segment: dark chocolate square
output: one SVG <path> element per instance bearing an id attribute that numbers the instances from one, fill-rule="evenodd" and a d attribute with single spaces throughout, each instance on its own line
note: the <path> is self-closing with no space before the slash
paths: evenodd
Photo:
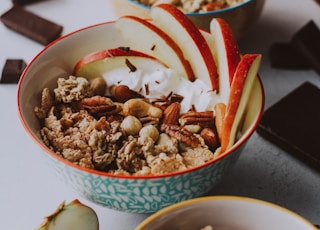
<path id="1" fill-rule="evenodd" d="M 54 40 L 60 37 L 62 32 L 63 28 L 62 26 L 50 21 L 35 14 L 27 10 L 21 6 L 15 5 L 9 10 L 3 14 L 0 18 L 4 25 L 13 30 L 27 37 L 44 45 L 48 44 Z"/>
<path id="2" fill-rule="evenodd" d="M 32 4 L 38 2 L 45 1 L 47 0 L 12 0 L 12 3 L 16 4 L 25 5 Z"/>
<path id="3" fill-rule="evenodd" d="M 3 68 L 1 77 L 0 82 L 1 83 L 12 83 L 14 84 L 19 82 L 20 77 L 27 65 L 26 64 L 22 59 L 7 59 Z"/>
<path id="4" fill-rule="evenodd" d="M 295 48 L 291 43 L 281 43 L 277 42 L 277 43 L 272 44 L 269 50 L 269 54 L 271 65 L 274 68 L 289 69 L 302 70 L 309 69 L 311 68 L 307 61 L 304 58 Z"/>
<path id="5" fill-rule="evenodd" d="M 265 111 L 257 128 L 257 133 L 299 159 L 308 164 L 320 170 L 320 108 L 319 104 L 320 100 L 320 89 L 314 85 L 308 82 L 305 82 L 269 108 Z"/>
<path id="6" fill-rule="evenodd" d="M 293 36 L 291 41 L 293 45 L 296 49 L 313 68 L 319 75 L 320 73 L 320 31 L 316 24 L 311 20 L 304 26 L 298 31 Z"/>

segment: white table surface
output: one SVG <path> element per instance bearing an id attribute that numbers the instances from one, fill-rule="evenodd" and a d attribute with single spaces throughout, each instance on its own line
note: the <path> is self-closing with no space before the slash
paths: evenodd
<path id="1" fill-rule="evenodd" d="M 63 201 L 69 202 L 76 198 L 93 208 L 98 214 L 101 229 L 132 229 L 148 216 L 144 214 L 134 214 L 120 212 L 101 207 L 81 198 L 65 187 L 61 181 L 43 163 L 38 146 L 34 144 L 22 127 L 17 115 L 16 96 L 17 85 L 2 85 L 0 87 L 0 180 L 0 229 L 16 230 L 33 229 L 41 223 L 45 215 L 50 214 Z M 320 224 L 320 174 L 254 133 L 247 146 L 236 165 L 226 177 L 224 181 L 211 191 L 209 195 L 238 195 L 251 197 L 273 202 L 296 212 L 313 222 Z M 273 42 L 288 41 L 295 31 L 312 19 L 320 26 L 320 6 L 313 0 L 266 0 L 264 11 L 257 25 L 246 38 L 239 42 L 243 53 L 255 52 L 264 54 L 260 74 L 264 85 L 266 97 L 265 108 L 267 108 L 304 81 L 309 81 L 320 86 L 320 76 L 311 70 L 303 71 L 280 70 L 271 68 L 268 56 L 268 49 Z M 114 4 L 120 5 L 126 1 L 96 0 L 91 1 L 83 0 L 51 0 L 27 6 L 28 9 L 46 18 L 54 21 L 64 26 L 63 34 L 71 32 L 82 27 L 101 22 L 115 19 L 127 9 L 124 4 L 122 9 L 115 10 Z M 38 52 L 42 50 L 43 46 L 8 29 L 0 22 L 0 64 L 1 70 L 7 58 L 23 59 L 28 63 Z M 0 6 L 0 15 L 11 7 L 11 0 L 2 0 Z"/>

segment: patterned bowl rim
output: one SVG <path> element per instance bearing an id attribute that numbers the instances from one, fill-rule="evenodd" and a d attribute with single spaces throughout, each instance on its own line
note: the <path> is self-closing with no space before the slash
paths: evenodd
<path id="1" fill-rule="evenodd" d="M 255 0 L 244 0 L 244 2 L 237 4 L 233 6 L 221 9 L 220 10 L 216 10 L 208 12 L 190 13 L 186 13 L 187 16 L 192 16 L 192 17 L 196 16 L 213 15 L 224 13 L 236 10 L 247 5 L 248 4 L 254 1 Z M 138 2 L 134 0 L 128 0 L 128 2 L 138 7 L 146 10 L 150 10 L 152 8 L 148 6 Z"/>
<path id="2" fill-rule="evenodd" d="M 21 104 L 20 100 L 21 88 L 28 71 L 30 67 L 37 59 L 40 56 L 48 49 L 53 46 L 57 43 L 73 35 L 85 30 L 114 23 L 114 21 L 110 21 L 96 24 L 79 29 L 62 36 L 49 44 L 40 51 L 30 62 L 24 70 L 22 74 L 18 83 L 17 92 L 17 105 L 18 115 L 23 127 L 36 144 L 43 150 L 52 157 L 58 161 L 68 166 L 77 170 L 85 172 L 90 174 L 94 174 L 99 176 L 106 177 L 122 179 L 150 179 L 165 178 L 185 174 L 206 167 L 219 161 L 233 153 L 235 151 L 248 140 L 255 130 L 263 114 L 264 109 L 265 97 L 264 90 L 261 79 L 259 75 L 257 77 L 261 93 L 261 103 L 260 110 L 256 119 L 251 125 L 244 135 L 229 149 L 227 151 L 216 158 L 209 161 L 201 165 L 187 169 L 175 172 L 162 174 L 158 175 L 146 175 L 142 176 L 132 175 L 117 175 L 92 169 L 85 168 L 72 163 L 69 161 L 56 154 L 46 146 L 39 140 L 37 136 L 29 127 L 23 116 L 21 109 Z"/>

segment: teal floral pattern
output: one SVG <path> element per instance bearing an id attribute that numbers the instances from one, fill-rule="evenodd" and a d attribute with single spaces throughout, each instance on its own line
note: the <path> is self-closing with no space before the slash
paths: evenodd
<path id="1" fill-rule="evenodd" d="M 167 177 L 162 177 L 145 179 L 139 178 L 122 178 L 110 177 L 89 173 L 70 166 L 52 157 L 47 154 L 49 162 L 54 168 L 58 176 L 79 195 L 98 204 L 115 210 L 138 213 L 153 213 L 172 204 L 203 195 L 208 192 L 220 181 L 227 170 L 231 168 L 239 156 L 242 147 L 230 155 L 214 163 L 202 168 L 189 172 Z"/>

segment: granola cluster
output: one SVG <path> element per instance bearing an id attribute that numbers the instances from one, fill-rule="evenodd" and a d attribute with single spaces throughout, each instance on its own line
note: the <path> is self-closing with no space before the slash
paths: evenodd
<path id="1" fill-rule="evenodd" d="M 145 5 L 149 6 L 153 6 L 162 3 L 167 3 L 175 5 L 178 8 L 182 11 L 186 13 L 204 12 L 215 11 L 213 10 L 218 10 L 236 5 L 241 3 L 245 1 L 246 0 L 165 0 L 167 1 L 159 0 L 135 0 L 138 2 Z"/>
<path id="2" fill-rule="evenodd" d="M 184 99 L 173 94 L 168 95 L 163 98 L 151 99 L 141 97 L 137 92 L 133 92 L 128 87 L 114 86 L 112 92 L 121 89 L 121 102 L 116 95 L 96 95 L 96 87 L 101 92 L 105 92 L 107 87 L 102 78 L 95 79 L 90 82 L 86 79 L 81 77 L 69 76 L 68 79 L 58 78 L 56 89 L 50 90 L 46 87 L 42 93 L 41 105 L 33 110 L 39 119 L 42 125 L 40 132 L 43 141 L 52 151 L 71 162 L 83 167 L 116 174 L 127 175 L 155 175 L 179 171 L 200 165 L 213 159 L 219 151 L 219 141 L 216 134 L 213 111 L 199 112 L 192 110 L 184 114 L 180 114 L 180 101 Z"/>

